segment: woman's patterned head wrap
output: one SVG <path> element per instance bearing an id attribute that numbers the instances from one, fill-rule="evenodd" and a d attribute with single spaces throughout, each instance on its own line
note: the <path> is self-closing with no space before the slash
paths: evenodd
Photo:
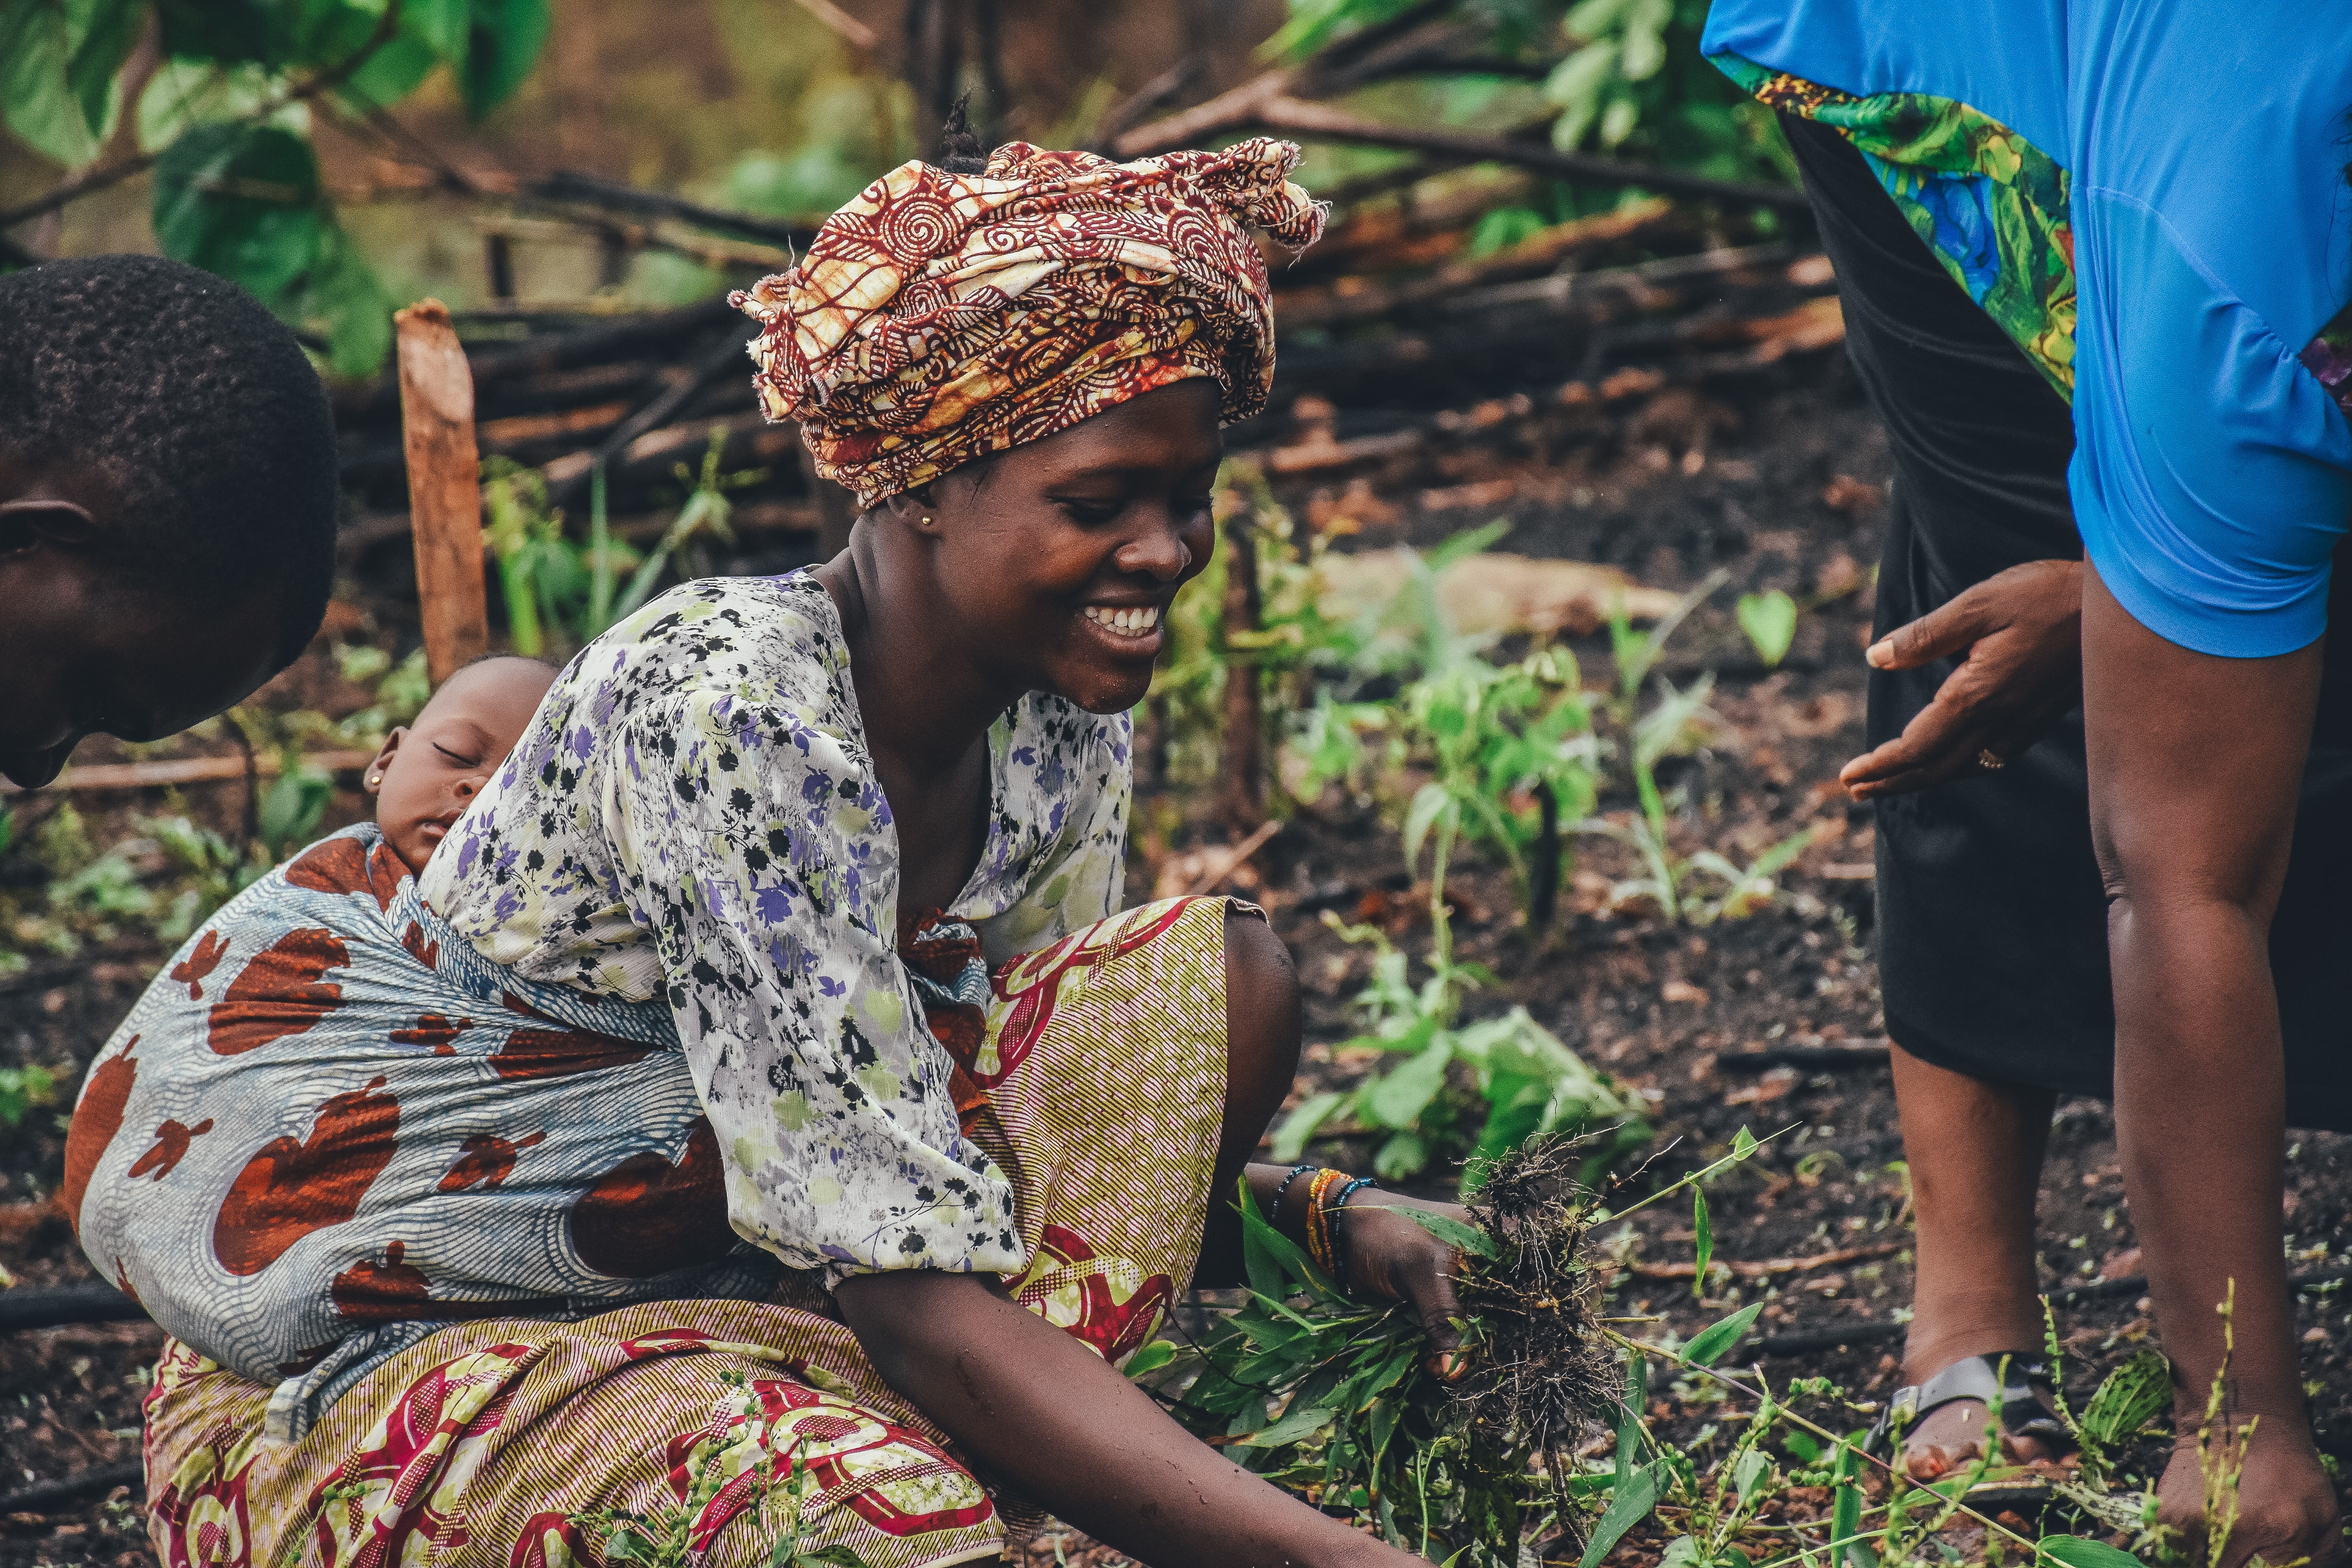
<path id="1" fill-rule="evenodd" d="M 958 175 L 913 161 L 883 176 L 827 220 L 800 266 L 731 298 L 763 328 L 751 346 L 766 416 L 800 422 L 819 473 L 849 487 L 866 507 L 989 454 L 1054 434 L 1145 392 L 1196 376 L 1216 380 L 1226 423 L 1263 408 L 1273 378 L 1274 341 L 1265 260 L 1241 224 L 1250 220 L 1295 250 L 1320 236 L 1326 211 L 1287 178 L 1300 156 L 1296 145 L 1260 137 L 1219 152 L 1181 152 L 1121 164 L 1085 152 L 1047 152 L 1017 141 L 996 149 L 981 175 Z"/>

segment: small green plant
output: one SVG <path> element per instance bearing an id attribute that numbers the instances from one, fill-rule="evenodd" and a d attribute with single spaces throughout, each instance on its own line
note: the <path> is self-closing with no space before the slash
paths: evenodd
<path id="1" fill-rule="evenodd" d="M 0 1068 L 0 1124 L 14 1130 L 31 1111 L 56 1103 L 58 1072 L 35 1063 L 18 1067 Z"/>
<path id="2" fill-rule="evenodd" d="M 550 508 L 545 480 L 539 472 L 494 456 L 485 465 L 486 539 L 498 564 L 501 596 L 515 652 L 534 659 L 547 653 L 551 634 L 572 648 L 585 644 L 649 600 L 673 559 L 708 535 L 732 543 L 730 492 L 764 480 L 765 469 L 722 473 L 719 464 L 728 432 L 724 425 L 714 428 L 698 473 L 679 463 L 673 470 L 687 494 L 678 512 L 650 552 L 641 553 L 612 536 L 607 511 L 605 476 L 601 466 L 592 474 L 589 539 L 583 547 L 566 538 L 562 512 Z"/>
<path id="3" fill-rule="evenodd" d="M 1483 967 L 1453 958 L 1448 915 L 1434 895 L 1433 917 L 1438 927 L 1424 981 L 1411 984 L 1407 957 L 1374 925 L 1348 925 L 1327 913 L 1326 920 L 1343 939 L 1373 947 L 1371 980 L 1355 999 L 1367 1029 L 1337 1049 L 1374 1049 L 1399 1060 L 1350 1090 L 1318 1092 L 1295 1107 L 1274 1135 L 1274 1158 L 1294 1162 L 1315 1137 L 1365 1132 L 1386 1134 L 1374 1155 L 1375 1169 L 1386 1179 L 1403 1180 L 1443 1160 L 1468 1156 L 1462 1181 L 1470 1192 L 1488 1162 L 1534 1138 L 1612 1127 L 1589 1146 L 1588 1176 L 1649 1136 L 1635 1103 L 1532 1018 L 1524 1007 L 1465 1024 L 1457 1020 L 1465 996 L 1493 978 Z"/>
<path id="4" fill-rule="evenodd" d="M 1611 907 L 1646 899 L 1669 921 L 1702 925 L 1743 916 L 1769 904 L 1777 892 L 1776 876 L 1814 841 L 1811 827 L 1787 837 L 1744 867 L 1717 850 L 1702 850 L 1685 856 L 1673 846 L 1668 800 L 1657 782 L 1656 766 L 1709 717 L 1706 705 L 1714 685 L 1711 673 L 1682 689 L 1661 674 L 1655 677 L 1660 695 L 1646 712 L 1639 707 L 1640 697 L 1674 632 L 1696 608 L 1722 586 L 1727 574 L 1717 570 L 1691 591 L 1649 632 L 1633 630 L 1621 602 L 1612 612 L 1610 630 L 1619 684 L 1607 709 L 1624 739 L 1620 751 L 1626 760 L 1639 810 L 1627 821 L 1591 818 L 1576 824 L 1579 831 L 1612 838 L 1634 851 L 1646 874 L 1617 882 L 1611 890 Z M 1703 874 L 1716 884 L 1704 892 L 1696 879 Z"/>
<path id="5" fill-rule="evenodd" d="M 1786 592 L 1777 590 L 1742 595 L 1737 602 L 1736 618 L 1767 669 L 1777 668 L 1785 657 L 1794 637 L 1800 616 L 1799 606 Z"/>

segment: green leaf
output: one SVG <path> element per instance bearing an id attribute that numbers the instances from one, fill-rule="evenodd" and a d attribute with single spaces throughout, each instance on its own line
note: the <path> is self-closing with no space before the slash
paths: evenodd
<path id="1" fill-rule="evenodd" d="M 307 280 L 300 314 L 322 326 L 330 343 L 330 366 L 335 375 L 354 380 L 373 374 L 389 353 L 393 337 L 392 315 L 395 306 L 340 224 L 324 225 L 317 261 Z"/>
<path id="2" fill-rule="evenodd" d="M 281 858 L 287 851 L 308 842 L 315 832 L 333 792 L 333 779 L 328 775 L 302 765 L 290 756 L 284 772 L 264 796 L 258 813 L 258 826 L 264 841 Z"/>
<path id="3" fill-rule="evenodd" d="M 1767 668 L 1777 667 L 1789 651 L 1799 621 L 1799 610 L 1787 593 L 1777 589 L 1741 596 L 1736 607 L 1737 620 Z"/>
<path id="4" fill-rule="evenodd" d="M 278 126 L 223 124 L 196 127 L 169 147 L 155 165 L 152 218 L 156 236 L 166 253 L 243 285 L 266 300 L 278 299 L 316 258 L 322 231 L 316 162 L 308 141 Z"/>
<path id="5" fill-rule="evenodd" d="M 1252 1288 L 1266 1297 L 1286 1297 L 1294 1292 L 1293 1280 L 1311 1286 L 1329 1296 L 1338 1297 L 1337 1288 L 1298 1245 L 1276 1229 L 1258 1209 L 1244 1176 L 1239 1179 L 1239 1207 L 1242 1219 L 1245 1270 Z"/>
<path id="6" fill-rule="evenodd" d="M 511 95 L 530 73 L 546 39 L 550 25 L 550 0 L 472 0 L 472 24 L 461 76 L 462 90 L 468 115 L 478 120 Z"/>
<path id="7" fill-rule="evenodd" d="M 1345 1092 L 1327 1091 L 1309 1096 L 1290 1113 L 1274 1134 L 1271 1144 L 1271 1153 L 1274 1162 L 1286 1166 L 1296 1164 L 1316 1132 L 1348 1098 Z"/>
<path id="8" fill-rule="evenodd" d="M 401 32 L 410 33 L 440 57 L 455 64 L 466 59 L 473 20 L 469 0 L 404 0 L 399 20 Z"/>
<path id="9" fill-rule="evenodd" d="M 1636 1354 L 1631 1357 L 1624 1397 L 1621 1403 L 1616 1430 L 1615 1484 L 1623 1487 L 1632 1472 L 1643 1434 L 1642 1417 L 1647 1405 L 1648 1364 L 1646 1357 Z"/>
<path id="10" fill-rule="evenodd" d="M 1250 1435 L 1234 1446 L 1247 1448 L 1274 1448 L 1294 1443 L 1313 1436 L 1330 1423 L 1334 1413 L 1331 1409 L 1320 1407 L 1287 1411 L 1281 1419 L 1266 1428 Z"/>
<path id="11" fill-rule="evenodd" d="M 1759 1145 L 1759 1142 L 1744 1124 L 1738 1131 L 1733 1141 L 1731 1154 L 1734 1160 L 1744 1160 L 1752 1155 Z"/>
<path id="12" fill-rule="evenodd" d="M 1465 557 L 1485 551 L 1509 533 L 1514 525 L 1508 518 L 1498 518 L 1484 526 L 1453 535 L 1427 552 L 1424 559 L 1432 572 L 1438 572 Z"/>
<path id="13" fill-rule="evenodd" d="M 387 107 L 405 97 L 425 80 L 445 59 L 425 38 L 404 26 L 394 37 L 376 47 L 342 84 L 338 96 L 361 109 Z"/>
<path id="14" fill-rule="evenodd" d="M 2040 1556 L 2070 1568 L 2142 1568 L 2141 1560 L 2128 1552 L 2097 1540 L 2070 1535 L 2041 1538 L 2038 1546 Z"/>
<path id="15" fill-rule="evenodd" d="M 1684 1353 L 1687 1360 L 1700 1365 L 1712 1365 L 1735 1347 L 1759 1314 L 1763 1304 L 1760 1301 L 1745 1307 L 1698 1333 L 1685 1345 Z"/>
<path id="16" fill-rule="evenodd" d="M 1488 1258 L 1497 1256 L 1494 1241 L 1485 1231 L 1441 1213 L 1422 1209 L 1358 1203 L 1350 1204 L 1351 1208 L 1378 1209 L 1397 1214 L 1417 1225 L 1440 1239 L 1473 1255 Z"/>
<path id="17" fill-rule="evenodd" d="M 1842 1568 L 1859 1544 L 1853 1540 L 1859 1530 L 1864 1499 L 1859 1488 L 1849 1483 L 1858 1466 L 1858 1454 L 1851 1438 L 1840 1441 L 1833 1467 L 1833 1490 L 1830 1559 L 1832 1568 Z"/>
<path id="18" fill-rule="evenodd" d="M 1423 786 L 1416 793 L 1409 808 L 1403 831 L 1404 854 L 1409 867 L 1415 864 L 1423 843 L 1431 829 L 1442 820 L 1450 817 L 1458 825 L 1459 805 L 1444 783 L 1433 781 Z"/>
<path id="19" fill-rule="evenodd" d="M 1609 1507 L 1593 1528 L 1578 1568 L 1596 1568 L 1634 1524 L 1649 1514 L 1656 1504 L 1659 1488 L 1658 1466 L 1643 1469 L 1616 1489 Z"/>
<path id="20" fill-rule="evenodd" d="M 273 90 L 272 78 L 263 68 L 251 64 L 227 67 L 187 59 L 167 59 L 159 67 L 142 91 L 135 113 L 136 134 L 142 152 L 160 152 L 194 125 L 241 119 L 254 114 L 268 102 Z"/>
<path id="21" fill-rule="evenodd" d="M 2104 1446 L 2114 1446 L 2137 1434 L 2172 1399 L 2171 1373 L 2166 1358 L 2155 1349 L 2144 1348 L 2107 1375 L 2086 1406 L 2080 1421 L 2083 1435 Z"/>
<path id="22" fill-rule="evenodd" d="M 1171 1341 L 1158 1338 L 1137 1350 L 1127 1364 L 1124 1374 L 1130 1378 L 1138 1378 L 1171 1364 L 1178 1353 L 1178 1347 Z"/>
<path id="23" fill-rule="evenodd" d="M 1364 1097 L 1365 1109 L 1378 1124 L 1400 1131 L 1411 1130 L 1444 1086 L 1447 1068 L 1453 1056 L 1450 1038 L 1441 1034 L 1419 1053 L 1408 1059 L 1370 1087 Z"/>
<path id="24" fill-rule="evenodd" d="M 1708 1207 L 1702 1188 L 1693 1186 L 1693 1219 L 1696 1237 L 1696 1270 L 1693 1283 L 1694 1297 L 1704 1297 L 1706 1277 L 1714 1249 L 1714 1236 Z"/>
<path id="25" fill-rule="evenodd" d="M 1807 1466 L 1818 1466 L 1823 1451 L 1819 1442 L 1808 1433 L 1792 1428 L 1781 1435 L 1783 1446 L 1790 1455 Z"/>
<path id="26" fill-rule="evenodd" d="M 824 1564 L 831 1568 L 869 1568 L 866 1560 L 846 1545 L 835 1545 L 807 1552 L 799 1552 L 792 1559 L 795 1568 L 803 1564 Z"/>
<path id="27" fill-rule="evenodd" d="M 1734 1468 L 1733 1478 L 1736 1490 L 1741 1503 L 1746 1505 L 1770 1473 L 1770 1460 L 1761 1451 L 1751 1448 L 1741 1454 Z"/>
<path id="28" fill-rule="evenodd" d="M 1418 1134 L 1412 1132 L 1397 1132 L 1375 1153 L 1375 1173 L 1387 1181 L 1402 1181 L 1418 1174 L 1428 1166 L 1430 1155 L 1427 1143 Z"/>
<path id="29" fill-rule="evenodd" d="M 12 0 L 0 6 L 0 107 L 11 130 L 47 158 L 71 166 L 84 165 L 97 156 L 100 145 L 69 82 L 69 67 L 79 37 L 66 0 Z"/>
<path id="30" fill-rule="evenodd" d="M 67 84 L 94 140 L 101 145 L 110 136 L 121 107 L 120 72 L 137 39 L 147 13 L 142 0 L 95 0 L 67 67 Z"/>

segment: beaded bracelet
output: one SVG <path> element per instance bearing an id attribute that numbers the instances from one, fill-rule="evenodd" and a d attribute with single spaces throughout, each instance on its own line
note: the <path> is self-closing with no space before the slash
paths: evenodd
<path id="1" fill-rule="evenodd" d="M 1339 1249 L 1337 1229 L 1339 1216 L 1344 1213 L 1349 1199 L 1359 1189 L 1369 1186 L 1378 1187 L 1376 1180 L 1369 1176 L 1358 1176 L 1349 1180 L 1328 1203 L 1326 1228 L 1335 1266 L 1332 1270 L 1336 1281 L 1343 1293 L 1348 1291 L 1349 1283 L 1345 1261 Z"/>
<path id="2" fill-rule="evenodd" d="M 1336 1257 L 1331 1225 L 1331 1216 L 1326 1200 L 1327 1195 L 1352 1179 L 1345 1172 L 1326 1168 L 1318 1171 L 1311 1180 L 1307 1198 L 1305 1234 L 1309 1255 L 1320 1269 L 1336 1280 L 1340 1271 Z"/>
<path id="3" fill-rule="evenodd" d="M 1287 1188 L 1298 1176 L 1316 1168 L 1311 1162 L 1303 1162 L 1295 1166 L 1286 1173 L 1278 1185 L 1266 1211 L 1267 1221 L 1278 1226 L 1281 1207 Z"/>

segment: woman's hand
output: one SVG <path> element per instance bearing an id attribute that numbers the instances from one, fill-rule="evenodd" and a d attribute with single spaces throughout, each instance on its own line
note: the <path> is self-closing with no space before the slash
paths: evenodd
<path id="1" fill-rule="evenodd" d="M 1871 647 L 1865 657 L 1874 669 L 1906 670 L 1955 655 L 1964 658 L 1900 737 L 1846 764 L 1839 779 L 1856 800 L 1916 791 L 1975 771 L 1984 752 L 2006 760 L 2031 746 L 2081 701 L 2081 561 L 2053 559 L 2022 563 L 1974 585 L 1932 612 L 1897 629 Z"/>
<path id="2" fill-rule="evenodd" d="M 1454 1283 L 1462 1263 L 1459 1250 L 1395 1210 L 1420 1209 L 1469 1223 L 1468 1212 L 1459 1206 L 1430 1202 L 1371 1188 L 1360 1189 L 1338 1218 L 1338 1240 L 1350 1293 L 1405 1301 L 1413 1307 L 1421 1320 L 1430 1347 L 1429 1370 L 1443 1378 L 1457 1375 L 1461 1308 Z"/>

